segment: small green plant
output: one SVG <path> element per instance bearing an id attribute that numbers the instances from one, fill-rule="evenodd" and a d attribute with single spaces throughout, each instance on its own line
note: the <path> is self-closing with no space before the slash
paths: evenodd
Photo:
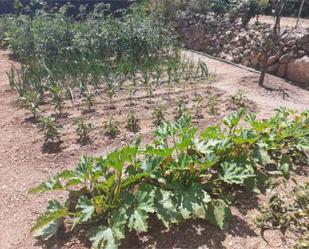
<path id="1" fill-rule="evenodd" d="M 179 99 L 181 100 L 177 100 L 176 104 L 176 108 L 175 112 L 176 112 L 175 116 L 175 120 L 177 120 L 182 117 L 185 112 L 186 114 L 187 109 L 186 104 L 187 104 L 185 100 L 183 99 Z"/>
<path id="2" fill-rule="evenodd" d="M 209 97 L 207 104 L 208 104 L 210 114 L 213 115 L 217 115 L 218 111 L 219 107 L 218 109 L 219 104 L 219 100 L 218 96 L 214 95 L 214 96 Z"/>
<path id="3" fill-rule="evenodd" d="M 199 59 L 198 66 L 200 68 L 201 74 L 201 78 L 204 79 L 208 79 L 209 75 L 209 71 L 207 66 L 205 62 L 203 62 L 200 60 Z"/>
<path id="4" fill-rule="evenodd" d="M 61 116 L 64 105 L 65 95 L 64 89 L 58 84 L 53 86 L 49 89 L 52 96 L 52 102 L 54 106 L 55 109 L 58 110 L 58 111 Z"/>
<path id="5" fill-rule="evenodd" d="M 86 123 L 86 121 L 85 120 L 80 118 L 76 121 L 77 129 L 76 127 L 76 132 L 78 136 L 78 142 L 82 143 L 83 144 L 89 143 L 91 141 L 90 138 L 90 133 L 94 128 L 94 126 L 90 123 Z"/>
<path id="6" fill-rule="evenodd" d="M 247 99 L 247 98 L 244 93 L 243 91 L 239 90 L 235 95 L 231 96 L 231 102 L 234 109 L 238 109 L 242 107 L 245 107 Z"/>
<path id="7" fill-rule="evenodd" d="M 39 121 L 39 126 L 40 130 L 43 134 L 44 140 L 44 144 L 58 144 L 61 142 L 60 138 L 61 134 L 60 131 L 61 127 L 60 126 L 56 124 L 56 119 L 50 116 L 46 116 L 48 117 L 41 117 Z"/>
<path id="8" fill-rule="evenodd" d="M 95 102 L 95 98 L 93 94 L 89 91 L 88 91 L 87 95 L 86 93 L 83 99 L 83 103 L 84 103 L 86 107 L 85 112 L 89 112 L 88 113 L 93 111 L 93 109 Z"/>
<path id="9" fill-rule="evenodd" d="M 126 126 L 124 127 L 126 127 L 128 131 L 130 131 L 134 133 L 138 132 L 140 129 L 139 119 L 133 111 L 129 111 L 126 122 Z"/>
<path id="10" fill-rule="evenodd" d="M 165 108 L 161 105 L 157 105 L 159 106 L 156 106 L 154 111 L 153 113 L 153 117 L 155 126 L 160 126 L 164 121 L 165 123 Z"/>
<path id="11" fill-rule="evenodd" d="M 137 90 L 136 85 L 132 84 L 130 84 L 128 88 L 129 94 L 129 105 L 132 106 L 134 105 L 133 101 L 133 97 L 136 93 Z"/>
<path id="12" fill-rule="evenodd" d="M 203 103 L 204 99 L 201 95 L 197 95 L 195 99 L 194 98 L 195 106 L 195 117 L 198 119 L 203 118 L 203 115 L 201 113 L 203 107 Z"/>
<path id="13" fill-rule="evenodd" d="M 34 119 L 38 119 L 40 111 L 39 107 L 41 102 L 41 98 L 40 94 L 34 91 L 27 91 L 29 92 L 25 93 L 21 99 L 24 105 L 29 109 L 32 114 L 34 118 Z"/>
<path id="14" fill-rule="evenodd" d="M 104 132 L 106 136 L 108 136 L 110 138 L 115 138 L 120 132 L 118 126 L 118 122 L 111 118 L 110 118 L 105 122 L 104 121 L 103 125 L 105 132 Z"/>
<path id="15" fill-rule="evenodd" d="M 107 94 L 109 102 L 109 107 L 110 109 L 114 109 L 116 108 L 114 104 L 114 101 L 115 91 L 113 87 L 109 87 L 107 90 Z"/>

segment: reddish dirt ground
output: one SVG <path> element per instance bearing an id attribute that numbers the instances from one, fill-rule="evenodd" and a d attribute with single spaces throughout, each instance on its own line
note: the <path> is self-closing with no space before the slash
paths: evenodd
<path id="1" fill-rule="evenodd" d="M 124 130 L 126 116 L 129 109 L 128 100 L 125 93 L 120 91 L 115 98 L 116 110 L 108 109 L 107 101 L 103 98 L 97 100 L 94 113 L 83 116 L 96 125 L 97 129 L 91 133 L 92 144 L 84 146 L 79 145 L 76 141 L 75 127 L 72 125 L 83 109 L 79 101 L 73 105 L 67 102 L 64 111 L 69 117 L 58 120 L 63 126 L 63 137 L 62 152 L 51 154 L 42 152 L 42 137 L 35 125 L 29 121 L 30 114 L 19 103 L 17 94 L 9 89 L 9 84 L 5 73 L 10 67 L 13 62 L 9 60 L 9 55 L 7 51 L 0 50 L 0 200 L 0 234 L 1 248 L 8 249 L 56 248 L 74 249 L 89 248 L 89 245 L 85 245 L 74 235 L 68 234 L 62 238 L 55 239 L 46 245 L 42 245 L 32 238 L 29 230 L 35 219 L 45 208 L 48 199 L 55 197 L 64 198 L 65 193 L 37 195 L 28 194 L 28 189 L 51 176 L 58 171 L 75 166 L 81 154 L 99 155 L 104 153 L 133 140 L 136 135 Z M 231 104 L 229 98 L 239 90 L 243 91 L 252 102 L 248 102 L 249 109 L 256 112 L 260 118 L 267 118 L 273 113 L 273 109 L 282 106 L 295 109 L 300 111 L 309 108 L 309 92 L 273 76 L 267 76 L 266 83 L 268 90 L 257 86 L 258 74 L 190 52 L 185 51 L 184 55 L 195 60 L 201 59 L 205 61 L 212 72 L 216 75 L 212 83 L 198 83 L 198 93 L 206 98 L 202 112 L 204 119 L 194 120 L 200 129 L 212 123 L 218 122 L 224 115 L 230 111 Z M 122 247 L 127 248 L 208 248 L 212 249 L 229 248 L 247 248 L 252 249 L 289 248 L 291 241 L 284 241 L 278 232 L 270 232 L 265 235 L 272 240 L 270 244 L 265 243 L 259 235 L 259 231 L 253 226 L 252 217 L 264 196 L 241 196 L 233 208 L 234 217 L 229 230 L 224 232 L 215 228 L 204 221 L 196 221 L 171 227 L 169 230 L 159 229 L 160 224 L 154 224 L 147 235 L 137 235 L 130 234 Z M 174 88 L 169 99 L 166 93 L 166 89 L 162 88 L 155 91 L 155 96 L 150 99 L 145 96 L 145 91 L 141 90 L 136 94 L 133 107 L 141 121 L 141 129 L 140 133 L 144 142 L 150 141 L 154 127 L 152 117 L 153 108 L 159 103 L 167 106 L 168 119 L 173 120 L 175 104 L 181 97 L 189 102 L 187 106 L 194 114 L 194 108 L 191 100 L 194 98 L 194 91 L 190 85 L 186 91 L 180 88 Z M 104 134 L 101 123 L 112 115 L 119 123 L 121 134 L 111 141 Z M 210 115 L 207 103 L 208 97 L 214 95 L 219 97 L 218 115 Z M 54 112 L 50 107 L 44 105 L 43 114 Z M 287 98 L 282 99 L 282 90 L 287 94 Z M 297 176 L 300 180 L 309 176 L 305 175 Z"/>

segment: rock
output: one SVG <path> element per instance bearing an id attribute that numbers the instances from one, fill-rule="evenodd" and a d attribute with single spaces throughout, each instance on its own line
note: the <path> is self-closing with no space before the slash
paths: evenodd
<path id="1" fill-rule="evenodd" d="M 288 41 L 286 44 L 286 46 L 291 47 L 295 45 L 296 44 L 296 40 L 293 39 L 293 40 Z"/>
<path id="2" fill-rule="evenodd" d="M 306 35 L 302 37 L 303 38 L 298 39 L 296 43 L 299 48 L 301 48 L 305 43 L 309 43 L 309 34 Z"/>
<path id="3" fill-rule="evenodd" d="M 239 39 L 245 39 L 247 35 L 246 36 L 246 32 L 241 32 L 239 35 Z"/>
<path id="4" fill-rule="evenodd" d="M 305 56 L 306 54 L 306 52 L 302 50 L 298 50 L 298 56 L 301 57 Z"/>
<path id="5" fill-rule="evenodd" d="M 306 84 L 308 87 L 309 83 L 309 56 L 304 56 L 303 58 L 299 59 L 292 60 L 288 65 L 287 70 L 287 78 L 293 81 Z"/>
<path id="6" fill-rule="evenodd" d="M 268 61 L 267 62 L 268 65 L 272 65 L 273 64 L 279 59 L 282 54 L 280 51 L 278 52 L 274 55 L 269 57 Z"/>
<path id="7" fill-rule="evenodd" d="M 230 55 L 226 55 L 225 58 L 225 59 L 229 61 L 233 61 L 234 58 Z"/>
<path id="8" fill-rule="evenodd" d="M 295 45 L 290 48 L 294 51 L 297 51 L 298 49 L 297 45 Z"/>
<path id="9" fill-rule="evenodd" d="M 292 54 L 284 54 L 286 55 L 281 56 L 279 60 L 279 63 L 282 64 L 286 64 L 290 62 L 294 57 Z"/>
<path id="10" fill-rule="evenodd" d="M 226 34 L 228 36 L 230 36 L 232 33 L 232 31 L 227 31 Z"/>
<path id="11" fill-rule="evenodd" d="M 285 78 L 284 77 L 286 76 L 287 64 L 280 64 L 277 71 L 276 75 L 279 77 Z"/>
<path id="12" fill-rule="evenodd" d="M 242 64 L 249 67 L 250 65 L 251 67 L 251 63 L 249 59 L 245 58 L 243 58 Z"/>
<path id="13" fill-rule="evenodd" d="M 245 57 L 249 56 L 251 51 L 248 49 L 246 49 L 243 53 L 243 54 Z"/>
<path id="14" fill-rule="evenodd" d="M 278 69 L 279 65 L 279 63 L 276 63 L 272 65 L 267 67 L 267 72 L 271 73 L 275 73 Z"/>
<path id="15" fill-rule="evenodd" d="M 302 49 L 308 52 L 309 52 L 309 42 L 307 43 L 306 43 L 302 45 Z"/>

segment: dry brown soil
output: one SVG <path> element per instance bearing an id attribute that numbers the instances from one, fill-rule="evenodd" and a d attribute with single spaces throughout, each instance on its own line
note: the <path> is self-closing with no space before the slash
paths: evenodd
<path id="1" fill-rule="evenodd" d="M 292 28 L 290 27 L 295 27 L 297 18 L 291 17 L 282 17 L 281 20 L 281 26 L 283 29 L 287 27 Z M 309 29 L 309 20 L 308 18 L 304 19 L 305 18 L 300 18 L 299 20 L 298 27 L 300 30 L 304 30 L 304 31 Z M 267 23 L 273 25 L 274 23 L 274 18 L 271 16 L 260 16 L 259 21 L 265 23 Z M 257 20 L 255 18 L 251 20 L 251 23 L 253 23 Z"/>
<path id="2" fill-rule="evenodd" d="M 64 193 L 54 194 L 35 195 L 27 193 L 28 189 L 51 176 L 58 171 L 75 166 L 81 154 L 99 155 L 132 141 L 137 135 L 124 130 L 125 121 L 128 110 L 133 109 L 141 120 L 141 129 L 140 133 L 144 142 L 150 141 L 154 127 L 152 116 L 153 109 L 158 104 L 164 105 L 167 110 L 168 119 L 173 121 L 176 103 L 179 99 L 184 99 L 188 102 L 187 107 L 194 115 L 194 96 L 195 92 L 192 85 L 187 85 L 185 90 L 181 87 L 173 88 L 169 97 L 166 87 L 162 87 L 156 90 L 153 98 L 147 98 L 145 90 L 138 90 L 134 99 L 135 106 L 130 106 L 126 89 L 118 91 L 115 99 L 116 109 L 108 109 L 107 98 L 103 95 L 96 98 L 95 112 L 87 114 L 81 114 L 84 107 L 78 100 L 73 104 L 66 102 L 64 112 L 67 116 L 57 120 L 63 126 L 62 149 L 59 153 L 43 153 L 42 148 L 42 137 L 35 124 L 31 120 L 29 112 L 21 106 L 16 93 L 9 89 L 9 84 L 5 73 L 10 67 L 13 62 L 9 60 L 8 51 L 0 50 L 0 248 L 7 249 L 57 248 L 76 249 L 90 247 L 75 236 L 69 233 L 51 241 L 46 245 L 42 245 L 31 237 L 29 230 L 35 219 L 45 208 L 48 199 L 55 197 L 64 198 Z M 272 76 L 267 76 L 266 81 L 267 89 L 257 86 L 258 74 L 190 52 L 185 51 L 184 55 L 194 60 L 203 59 L 215 76 L 211 83 L 207 82 L 200 82 L 197 86 L 197 92 L 205 98 L 202 119 L 194 119 L 195 124 L 200 128 L 219 121 L 226 114 L 231 110 L 230 96 L 242 90 L 250 101 L 246 102 L 249 108 L 263 118 L 269 117 L 277 107 L 284 106 L 301 111 L 309 107 L 309 92 L 291 84 L 282 79 Z M 239 201 L 233 207 L 234 218 L 228 231 L 224 232 L 215 228 L 204 221 L 197 221 L 175 226 L 168 230 L 160 229 L 160 224 L 154 224 L 148 234 L 137 236 L 131 233 L 124 243 L 123 248 L 224 248 L 248 248 L 252 249 L 273 248 L 288 248 L 290 241 L 284 241 L 278 232 L 269 232 L 265 235 L 272 239 L 269 245 L 262 240 L 252 221 L 252 215 L 256 212 L 258 204 L 265 197 L 261 196 L 255 197 L 251 196 L 240 196 Z M 82 115 L 98 127 L 91 134 L 92 144 L 82 146 L 76 142 L 75 119 Z M 102 124 L 111 115 L 118 121 L 121 132 L 116 138 L 111 140 L 104 135 Z M 209 97 L 215 95 L 219 98 L 217 115 L 211 115 L 207 104 Z M 42 108 L 44 116 L 55 111 L 47 105 Z M 309 177 L 305 175 L 299 178 Z M 283 91 L 285 96 L 283 100 Z"/>

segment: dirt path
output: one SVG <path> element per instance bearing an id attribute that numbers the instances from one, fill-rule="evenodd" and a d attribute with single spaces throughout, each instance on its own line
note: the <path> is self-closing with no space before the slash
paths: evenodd
<path id="1" fill-rule="evenodd" d="M 228 95 L 232 95 L 242 90 L 248 98 L 253 101 L 256 102 L 260 109 L 258 114 L 263 117 L 271 115 L 274 109 L 282 106 L 301 111 L 309 108 L 309 92 L 282 79 L 271 75 L 267 75 L 265 81 L 265 88 L 258 87 L 257 81 L 258 83 L 259 74 L 213 59 L 206 57 L 199 53 L 188 51 L 183 52 L 184 56 L 192 60 L 196 61 L 200 60 L 205 62 L 209 68 L 211 72 L 215 74 L 215 79 L 213 86 L 222 90 Z"/>
<path id="2" fill-rule="evenodd" d="M 31 195 L 27 193 L 28 189 L 61 169 L 74 166 L 80 155 L 85 152 L 78 148 L 66 150 L 59 154 L 45 154 L 41 152 L 41 137 L 30 122 L 25 122 L 26 117 L 25 110 L 18 105 L 16 94 L 9 90 L 8 82 L 5 72 L 8 71 L 12 62 L 8 58 L 8 52 L 0 50 L 0 201 L 0 248 L 7 249 L 22 249 L 43 248 L 31 238 L 29 232 L 30 226 L 41 211 L 45 209 L 46 204 L 51 195 Z M 260 88 L 253 82 L 257 79 L 257 75 L 248 71 L 189 52 L 184 53 L 195 60 L 200 59 L 204 60 L 212 71 L 216 73 L 216 79 L 213 86 L 225 91 L 227 95 L 235 93 L 240 89 L 244 91 L 249 99 L 257 102 L 261 116 L 269 115 L 272 109 L 281 106 L 302 110 L 309 107 L 309 92 L 287 83 L 283 80 L 271 76 L 267 77 L 267 85 L 271 87 L 285 89 L 290 97 L 283 101 L 281 93 L 268 91 Z M 269 248 L 252 229 L 243 224 L 243 220 L 236 219 L 233 223 L 241 228 L 239 233 L 232 229 L 226 234 L 204 224 L 204 231 L 198 234 L 195 230 L 180 227 L 178 232 L 165 234 L 154 232 L 152 237 L 157 241 L 151 245 L 160 248 L 201 246 L 205 248 Z M 78 243 L 71 240 L 65 244 L 64 248 L 85 248 Z M 95 153 L 102 153 L 109 146 L 106 144 Z M 248 219 L 249 213 L 239 214 L 244 219 Z M 56 241 L 52 249 L 62 248 Z M 138 248 L 135 240 L 130 245 Z"/>
<path id="3" fill-rule="evenodd" d="M 297 19 L 298 18 L 292 17 L 282 17 L 281 20 L 281 26 L 283 29 L 287 27 L 292 28 L 290 27 L 295 27 Z M 307 19 L 301 18 L 299 21 L 298 27 L 300 30 L 304 30 L 309 29 L 309 19 Z M 262 22 L 274 25 L 274 18 L 271 16 L 260 16 L 259 21 Z M 254 24 L 253 23 L 257 20 L 254 18 L 253 18 L 250 23 Z"/>

